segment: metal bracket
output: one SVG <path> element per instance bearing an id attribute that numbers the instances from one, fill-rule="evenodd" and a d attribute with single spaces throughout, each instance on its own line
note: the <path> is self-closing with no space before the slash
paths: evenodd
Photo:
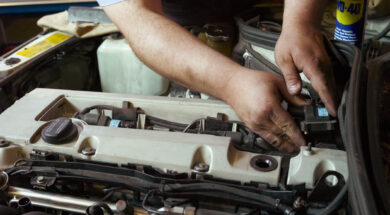
<path id="1" fill-rule="evenodd" d="M 315 186 L 311 194 L 308 198 L 309 202 L 329 202 L 333 200 L 337 195 L 345 184 L 345 180 L 342 174 L 338 172 L 334 171 L 327 171 L 318 181 Z"/>

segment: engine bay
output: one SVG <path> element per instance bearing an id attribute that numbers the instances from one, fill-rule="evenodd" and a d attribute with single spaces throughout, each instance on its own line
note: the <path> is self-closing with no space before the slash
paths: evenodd
<path id="1" fill-rule="evenodd" d="M 388 19 L 367 20 L 365 42 L 361 50 L 347 43 L 333 40 L 334 26 L 328 21 L 335 12 L 328 8 L 321 27 L 325 33 L 324 44 L 333 65 L 328 78 L 339 105 L 337 118 L 330 116 L 307 77 L 301 71 L 302 87 L 301 96 L 311 100 L 313 104 L 300 107 L 292 106 L 283 101 L 282 105 L 294 119 L 307 143 L 296 153 L 280 152 L 241 122 L 231 107 L 221 101 L 168 80 L 153 71 L 140 60 L 120 33 L 109 31 L 98 36 L 81 38 L 51 27 L 0 57 L 0 215 L 78 215 L 137 214 L 215 215 L 246 214 L 266 215 L 359 214 L 387 214 L 386 212 L 376 213 L 375 204 L 389 211 L 388 189 L 390 170 L 387 96 L 389 92 L 387 69 L 389 58 Z M 248 68 L 283 75 L 276 62 L 274 50 L 281 31 L 283 5 L 260 5 L 235 17 L 236 27 L 217 23 L 200 26 L 185 26 L 188 31 L 210 47 Z M 100 9 L 76 8 L 72 10 L 84 15 Z M 63 16 L 66 21 L 70 16 Z"/>
<path id="2" fill-rule="evenodd" d="M 35 89 L 0 115 L 1 159 L 1 189 L 5 191 L 2 200 L 7 209 L 18 208 L 16 215 L 34 211 L 52 214 L 266 214 L 306 214 L 317 213 L 336 197 L 348 178 L 347 156 L 337 139 L 339 130 L 336 119 L 331 119 L 318 104 L 300 108 L 288 107 L 289 111 L 295 118 L 307 140 L 309 146 L 301 147 L 300 152 L 294 154 L 278 152 L 241 122 L 230 107 L 221 101 L 162 97 L 134 96 L 104 93 L 45 89 Z"/>

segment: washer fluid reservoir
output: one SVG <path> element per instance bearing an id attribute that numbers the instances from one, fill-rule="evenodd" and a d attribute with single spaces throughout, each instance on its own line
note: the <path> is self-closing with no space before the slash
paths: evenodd
<path id="1" fill-rule="evenodd" d="M 165 78 L 153 71 L 139 60 L 138 58 L 132 50 L 125 39 L 117 39 L 107 38 L 100 46 L 97 51 L 100 77 L 101 79 L 101 84 L 103 92 L 120 93 L 144 95 L 162 95 L 167 91 L 169 84 L 169 80 Z"/>

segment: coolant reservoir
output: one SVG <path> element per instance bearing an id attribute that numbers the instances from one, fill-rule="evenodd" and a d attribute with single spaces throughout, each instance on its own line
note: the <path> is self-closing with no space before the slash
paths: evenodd
<path id="1" fill-rule="evenodd" d="M 156 73 L 140 61 L 130 47 L 125 39 L 117 39 L 107 38 L 100 46 L 97 51 L 100 77 L 103 92 L 121 93 L 145 95 L 161 95 L 167 91 L 170 82 L 165 78 Z"/>

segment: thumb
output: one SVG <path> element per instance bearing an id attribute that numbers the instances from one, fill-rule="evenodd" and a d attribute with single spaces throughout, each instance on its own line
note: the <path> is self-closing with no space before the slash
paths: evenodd
<path id="1" fill-rule="evenodd" d="M 293 105 L 298 106 L 302 106 L 311 104 L 311 100 L 309 99 L 304 98 L 301 94 L 293 95 L 291 95 L 287 89 L 285 84 L 284 84 L 283 80 L 282 80 L 278 82 L 278 85 L 280 93 L 287 102 Z"/>
<path id="2" fill-rule="evenodd" d="M 278 60 L 277 63 L 282 72 L 287 86 L 288 92 L 292 95 L 296 95 L 300 93 L 302 86 L 302 82 L 294 63 L 292 58 L 289 56 Z"/>

